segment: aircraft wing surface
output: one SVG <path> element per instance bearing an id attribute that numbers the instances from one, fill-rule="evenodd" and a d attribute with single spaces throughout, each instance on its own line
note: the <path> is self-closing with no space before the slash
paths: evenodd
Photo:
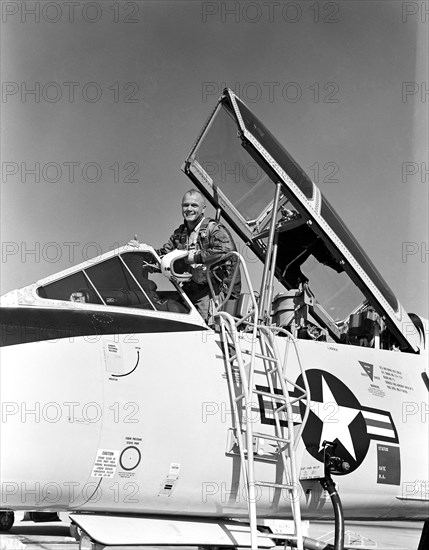
<path id="1" fill-rule="evenodd" d="M 74 514 L 69 517 L 94 540 L 107 546 L 140 545 L 156 544 L 161 545 L 191 545 L 196 546 L 209 545 L 249 547 L 251 542 L 249 528 L 245 523 L 197 518 L 159 517 L 129 517 L 109 515 L 100 515 Z M 258 548 L 271 548 L 275 545 L 271 540 L 261 536 L 258 540 Z"/>

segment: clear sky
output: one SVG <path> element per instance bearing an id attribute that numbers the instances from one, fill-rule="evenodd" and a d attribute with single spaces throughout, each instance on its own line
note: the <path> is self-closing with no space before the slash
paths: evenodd
<path id="1" fill-rule="evenodd" d="M 137 233 L 141 241 L 159 246 L 180 222 L 180 198 L 191 185 L 179 168 L 225 84 L 235 90 L 317 183 L 407 309 L 427 317 L 428 215 L 428 94 L 428 18 L 424 2 L 379 1 L 217 2 L 183 1 L 76 1 L 2 2 L 2 74 L 1 293 L 26 285 L 121 244 Z"/>

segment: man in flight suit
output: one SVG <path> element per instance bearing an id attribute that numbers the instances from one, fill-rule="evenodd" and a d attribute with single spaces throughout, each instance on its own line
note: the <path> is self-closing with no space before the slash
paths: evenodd
<path id="1" fill-rule="evenodd" d="M 191 266 L 192 280 L 184 284 L 183 288 L 206 322 L 211 320 L 212 310 L 211 295 L 206 274 L 206 266 L 219 262 L 226 253 L 236 250 L 235 244 L 228 230 L 217 222 L 204 216 L 206 206 L 204 196 L 198 191 L 192 188 L 184 196 L 182 200 L 182 211 L 184 222 L 173 233 L 169 240 L 156 252 L 161 256 L 176 249 L 190 251 L 184 261 Z M 220 302 L 224 299 L 229 287 L 236 263 L 233 259 L 228 259 L 224 263 L 220 263 L 218 268 L 214 268 L 212 280 L 215 294 Z M 231 298 L 237 298 L 240 291 L 239 272 Z"/>

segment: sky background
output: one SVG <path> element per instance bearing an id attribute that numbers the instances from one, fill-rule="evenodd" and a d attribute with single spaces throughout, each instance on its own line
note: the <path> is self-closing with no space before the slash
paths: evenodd
<path id="1" fill-rule="evenodd" d="M 180 223 L 180 199 L 191 184 L 179 168 L 225 85 L 235 90 L 315 181 L 365 250 L 406 309 L 428 317 L 428 184 L 428 71 L 428 17 L 424 12 L 425 2 L 378 1 L 224 2 L 175 1 L 75 2 L 2 2 L 2 72 L 1 293 L 20 287 L 125 243 L 137 232 L 140 240 L 159 247 Z"/>

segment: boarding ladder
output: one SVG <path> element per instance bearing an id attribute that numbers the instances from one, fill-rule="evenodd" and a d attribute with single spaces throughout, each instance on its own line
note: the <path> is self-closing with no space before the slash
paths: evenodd
<path id="1" fill-rule="evenodd" d="M 278 231 L 277 217 L 282 185 L 277 182 L 270 215 L 270 224 L 259 301 L 257 302 L 245 261 L 239 253 L 231 252 L 223 257 L 222 262 L 230 257 L 235 265 L 227 294 L 222 303 L 217 305 L 215 320 L 219 323 L 226 362 L 229 387 L 233 408 L 234 431 L 240 454 L 243 480 L 246 485 L 252 550 L 258 549 L 258 538 L 264 534 L 258 532 L 256 487 L 271 487 L 277 490 L 286 490 L 290 499 L 295 531 L 293 535 L 275 535 L 275 539 L 285 539 L 285 546 L 289 542 L 300 550 L 304 549 L 301 522 L 299 480 L 296 453 L 309 412 L 310 396 L 306 375 L 301 362 L 296 339 L 284 329 L 274 326 L 271 321 L 271 307 L 276 266 Z M 282 467 L 282 478 L 267 482 L 257 479 L 255 466 L 254 443 L 258 438 L 270 440 L 276 444 Z M 251 299 L 251 308 L 242 318 L 236 318 L 222 310 L 229 298 L 241 268 Z M 251 411 L 254 400 L 260 397 L 270 400 L 274 419 L 274 434 L 254 431 Z M 303 387 L 298 386 L 288 378 L 286 362 L 290 344 L 294 346 L 303 382 Z M 268 392 L 255 387 L 255 360 L 263 364 L 263 375 L 267 382 Z M 299 429 L 294 428 L 292 405 L 299 402 L 306 404 Z M 286 337 L 286 353 L 282 361 L 277 345 L 277 338 L 280 333 Z M 247 338 L 251 335 L 250 348 L 241 346 L 243 330 Z M 211 292 L 215 297 L 210 266 L 207 277 Z M 238 367 L 241 385 L 236 385 L 234 374 Z"/>
<path id="2" fill-rule="evenodd" d="M 256 550 L 258 537 L 271 535 L 258 532 L 257 503 L 256 487 L 268 487 L 286 491 L 290 499 L 295 531 L 294 535 L 275 535 L 275 539 L 284 539 L 292 542 L 299 549 L 303 548 L 299 494 L 300 485 L 296 459 L 296 453 L 308 413 L 309 395 L 305 372 L 301 364 L 295 338 L 284 329 L 261 322 L 258 306 L 244 259 L 236 252 L 231 252 L 223 258 L 234 256 L 236 265 L 229 291 L 224 301 L 219 306 L 215 318 L 220 327 L 221 335 L 226 362 L 228 382 L 233 405 L 234 433 L 240 454 L 243 480 L 247 489 L 247 494 L 252 550 Z M 277 452 L 283 467 L 282 479 L 271 482 L 257 480 L 255 464 L 254 442 L 258 438 L 274 441 L 277 445 Z M 236 274 L 240 267 L 248 287 L 252 303 L 249 313 L 240 318 L 236 318 L 221 309 L 229 298 Z M 259 396 L 271 401 L 275 426 L 274 434 L 254 431 L 252 408 Z M 286 337 L 286 358 L 289 346 L 294 345 L 304 383 L 302 388 L 287 378 L 286 360 L 281 359 L 277 345 L 276 338 L 280 332 Z M 300 401 L 306 403 L 306 411 L 298 432 L 294 427 L 292 405 Z M 268 391 L 257 389 L 254 384 L 256 360 L 263 365 Z M 251 343 L 246 349 L 242 346 L 243 336 Z M 237 368 L 240 376 L 241 386 L 235 383 Z M 208 280 L 213 292 L 210 275 Z M 290 391 L 294 393 L 295 397 L 290 396 Z"/>

